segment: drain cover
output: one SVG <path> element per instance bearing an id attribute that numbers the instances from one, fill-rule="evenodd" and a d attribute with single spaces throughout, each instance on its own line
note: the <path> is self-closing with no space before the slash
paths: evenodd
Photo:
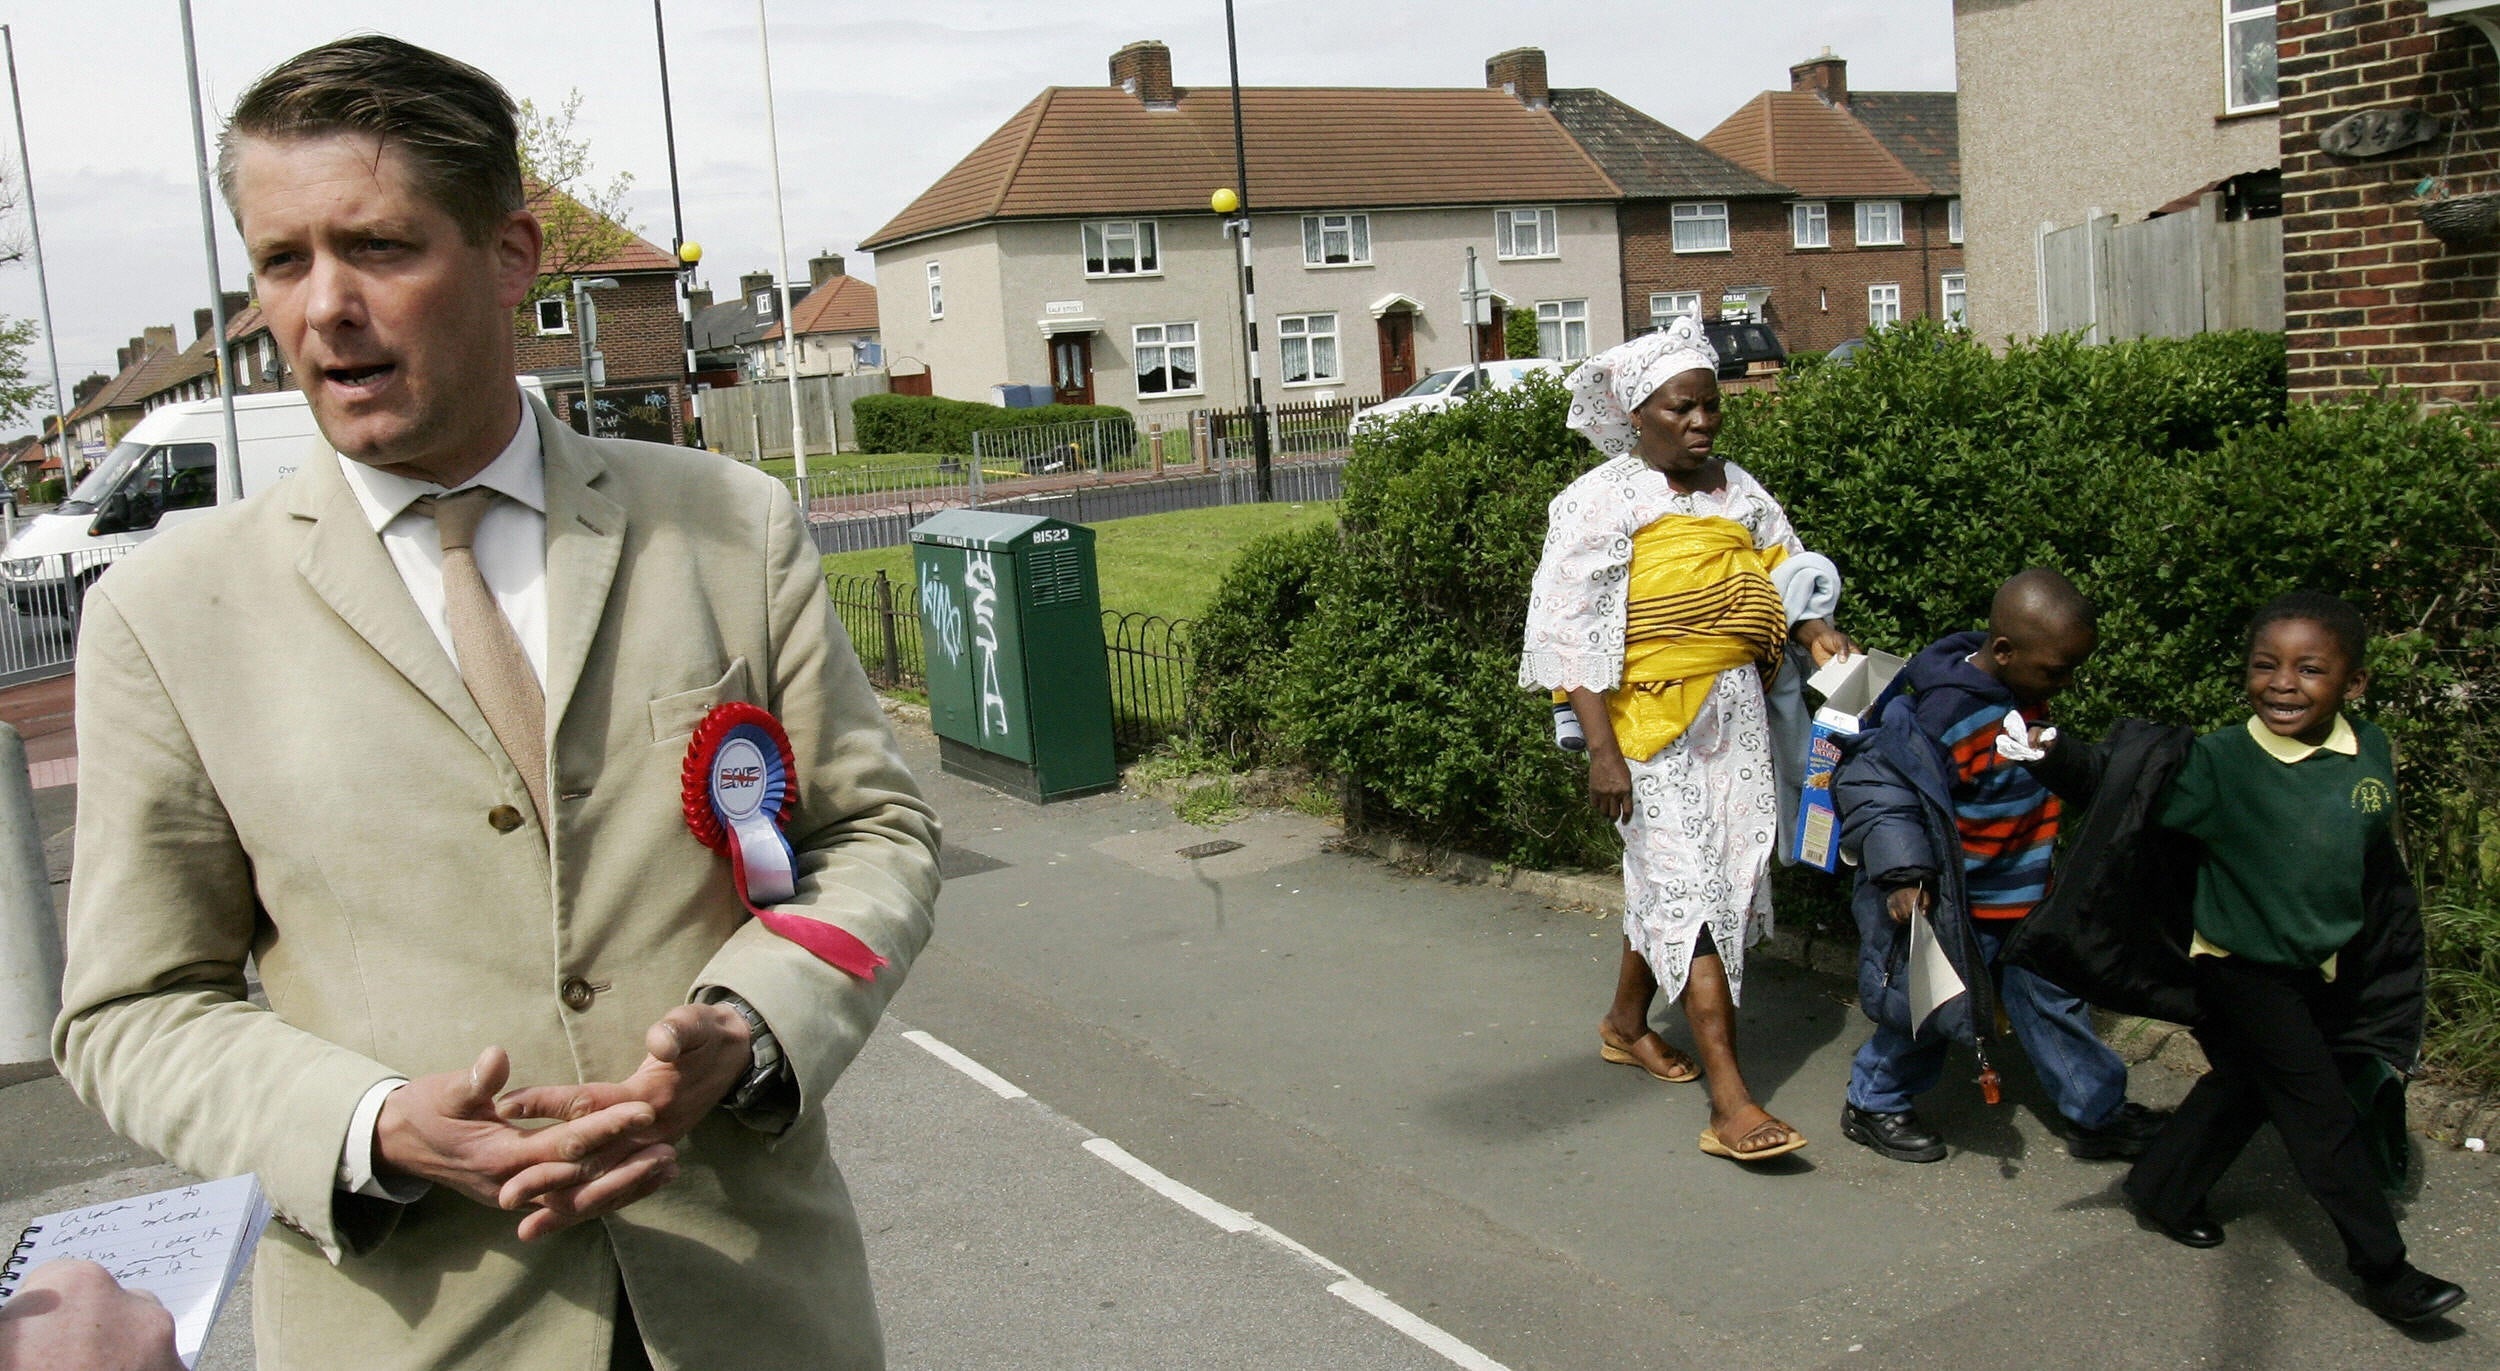
<path id="1" fill-rule="evenodd" d="M 1220 855 L 1239 850 L 1245 845 L 1240 842 L 1227 839 L 1218 839 L 1178 849 L 1176 854 L 1192 860 Z"/>

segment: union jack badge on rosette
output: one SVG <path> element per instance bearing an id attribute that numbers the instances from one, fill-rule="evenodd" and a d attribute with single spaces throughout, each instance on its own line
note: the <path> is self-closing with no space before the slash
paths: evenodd
<path id="1" fill-rule="evenodd" d="M 715 707 L 695 730 L 682 769 L 683 810 L 692 833 L 704 846 L 728 856 L 735 889 L 750 912 L 769 929 L 839 969 L 865 981 L 886 961 L 852 933 L 826 922 L 770 908 L 797 895 L 796 853 L 783 831 L 790 820 L 795 791 L 793 751 L 785 729 L 769 711 L 741 701 Z"/>

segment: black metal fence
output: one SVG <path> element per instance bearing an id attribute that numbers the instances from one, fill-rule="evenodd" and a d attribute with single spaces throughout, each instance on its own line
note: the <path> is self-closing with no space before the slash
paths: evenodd
<path id="1" fill-rule="evenodd" d="M 1193 664 L 1188 621 L 1106 609 L 1102 616 L 1116 742 L 1123 756 L 1140 755 L 1165 738 L 1186 730 L 1191 722 L 1190 677 Z M 837 575 L 827 577 L 833 605 L 867 674 L 881 688 L 927 689 L 916 589 L 879 571 L 875 576 Z"/>
<path id="2" fill-rule="evenodd" d="M 979 507 L 1009 513 L 1036 514 L 1082 523 L 1256 501 L 1256 494 L 1246 439 L 1219 443 L 1213 471 L 1195 474 L 1081 484 L 1023 495 L 993 493 Z M 836 514 L 811 513 L 807 526 L 819 553 L 858 551 L 905 544 L 911 527 L 941 509 L 962 507 L 969 502 L 960 498 L 868 512 Z M 1321 457 L 1277 462 L 1271 471 L 1275 499 L 1290 502 L 1331 501 L 1340 498 L 1343 457 Z"/>

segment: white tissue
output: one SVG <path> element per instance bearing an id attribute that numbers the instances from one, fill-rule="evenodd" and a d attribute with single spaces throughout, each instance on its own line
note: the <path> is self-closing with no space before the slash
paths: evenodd
<path id="1" fill-rule="evenodd" d="M 2465 1140 L 2465 1147 L 2470 1151 L 2481 1152 L 2485 1150 L 2486 1144 L 2484 1139 L 2479 1137 L 2470 1137 Z"/>
<path id="2" fill-rule="evenodd" d="M 2035 762 L 2043 759 L 2047 754 L 2044 748 L 2032 746 L 2029 741 L 2029 728 L 2018 710 L 2009 710 L 2003 724 L 2003 730 L 1995 743 L 1996 750 L 2001 757 L 2014 762 Z M 2041 744 L 2054 742 L 2058 731 L 2052 727 L 2042 730 Z"/>

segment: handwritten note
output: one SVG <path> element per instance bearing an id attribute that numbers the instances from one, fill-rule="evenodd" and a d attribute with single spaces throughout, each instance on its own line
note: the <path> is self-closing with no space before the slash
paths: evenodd
<path id="1" fill-rule="evenodd" d="M 74 1258 L 98 1262 L 126 1287 L 153 1293 L 175 1317 L 177 1347 L 186 1366 L 194 1365 L 217 1316 L 248 1260 L 271 1213 L 256 1176 L 248 1174 L 43 1216 L 26 1228 L 0 1276 L 0 1303 L 4 1303 L 26 1272 L 57 1258 Z"/>

